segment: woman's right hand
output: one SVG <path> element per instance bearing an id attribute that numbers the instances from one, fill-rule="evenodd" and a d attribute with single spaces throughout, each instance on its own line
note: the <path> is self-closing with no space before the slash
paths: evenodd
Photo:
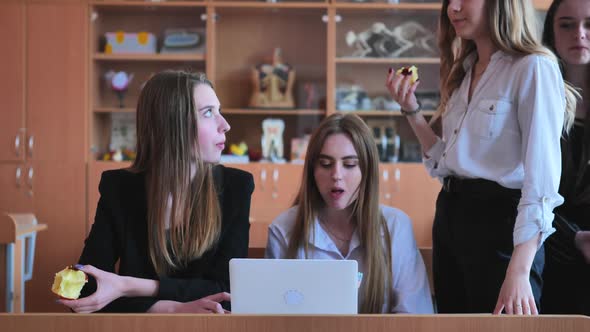
<path id="1" fill-rule="evenodd" d="M 213 314 L 219 314 L 230 313 L 221 306 L 220 302 L 226 301 L 230 301 L 230 294 L 226 292 L 222 292 L 220 293 L 214 294 L 200 299 L 188 302 L 182 302 L 167 300 L 158 300 L 148 311 L 148 313 L 190 313 Z"/>
<path id="2" fill-rule="evenodd" d="M 215 294 L 197 300 L 183 303 L 179 304 L 173 312 L 180 313 L 212 313 L 219 314 L 230 313 L 221 306 L 220 302 L 227 301 L 231 300 L 230 294 L 226 292 L 223 292 Z"/>
<path id="3" fill-rule="evenodd" d="M 397 74 L 393 68 L 390 68 L 385 85 L 387 88 L 391 96 L 401 107 L 404 111 L 413 111 L 419 108 L 415 92 L 421 81 L 418 80 L 412 84 L 411 81 L 411 75 Z"/>
<path id="4" fill-rule="evenodd" d="M 78 313 L 89 313 L 97 311 L 101 309 L 116 299 L 125 295 L 125 286 L 124 277 L 118 275 L 114 273 L 107 272 L 99 269 L 91 265 L 77 265 L 76 267 L 95 278 L 97 283 L 97 288 L 96 292 L 89 296 L 84 298 L 74 300 L 62 299 L 56 301 L 68 307 Z"/>

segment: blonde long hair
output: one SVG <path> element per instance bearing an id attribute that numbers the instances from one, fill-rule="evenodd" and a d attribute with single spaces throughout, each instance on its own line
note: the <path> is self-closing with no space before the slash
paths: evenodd
<path id="1" fill-rule="evenodd" d="M 351 114 L 344 115 L 337 113 L 325 118 L 310 139 L 304 165 L 302 182 L 295 203 L 298 207 L 295 225 L 290 239 L 287 257 L 296 259 L 299 248 L 303 248 L 307 258 L 311 249 L 309 243 L 313 237 L 314 221 L 324 203 L 315 181 L 314 170 L 318 162 L 319 156 L 325 141 L 330 135 L 341 133 L 347 135 L 352 142 L 358 156 L 362 179 L 358 189 L 357 198 L 353 203 L 353 221 L 357 227 L 366 266 L 366 271 L 363 284 L 360 291 L 365 295 L 359 309 L 361 313 L 380 313 L 385 302 L 385 296 L 389 293 L 388 311 L 396 299 L 392 287 L 392 263 L 391 240 L 386 222 L 379 208 L 379 161 L 377 147 L 368 127 L 358 116 Z"/>
<path id="2" fill-rule="evenodd" d="M 194 88 L 200 84 L 212 85 L 202 73 L 190 73 L 182 71 L 166 71 L 154 75 L 144 86 L 139 97 L 137 109 L 137 156 L 130 169 L 133 172 L 145 172 L 146 179 L 148 236 L 150 257 L 157 274 L 162 275 L 186 266 L 190 261 L 201 256 L 217 242 L 221 227 L 221 214 L 212 171 L 213 165 L 203 162 L 199 155 L 198 146 L 197 117 L 194 101 Z M 196 176 L 191 181 L 191 167 L 196 168 Z"/>
<path id="3" fill-rule="evenodd" d="M 486 0 L 485 4 L 488 22 L 488 30 L 494 46 L 500 50 L 511 55 L 522 56 L 537 54 L 545 56 L 558 64 L 557 58 L 550 50 L 543 46 L 538 35 L 537 26 L 537 19 L 534 8 L 530 0 Z M 469 54 L 476 50 L 476 44 L 471 40 L 463 40 L 457 36 L 447 14 L 449 0 L 443 0 L 439 21 L 439 48 L 441 52 L 441 66 L 440 70 L 441 86 L 441 102 L 435 115 L 433 121 L 444 113 L 447 103 L 452 94 L 461 84 L 466 74 L 462 64 Z M 575 116 L 576 102 L 581 96 L 569 83 L 565 82 L 566 107 L 563 127 L 566 132 L 571 127 Z"/>

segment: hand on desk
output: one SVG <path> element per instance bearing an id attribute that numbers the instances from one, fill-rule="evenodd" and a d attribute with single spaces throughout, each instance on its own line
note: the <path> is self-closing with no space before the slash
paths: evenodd
<path id="1" fill-rule="evenodd" d="M 493 314 L 501 314 L 503 309 L 505 314 L 524 315 L 537 315 L 538 313 L 529 279 L 529 275 L 525 273 L 514 275 L 509 272 L 506 276 L 501 288 L 496 307 Z"/>
<path id="2" fill-rule="evenodd" d="M 586 262 L 590 264 L 590 231 L 578 231 L 575 236 L 575 244 L 578 250 L 580 250 L 586 261 Z"/>
<path id="3" fill-rule="evenodd" d="M 120 297 L 124 296 L 124 284 L 123 277 L 116 274 L 104 271 L 94 267 L 91 265 L 85 265 L 82 267 L 76 267 L 81 269 L 86 273 L 96 278 L 97 288 L 96 292 L 89 296 L 81 299 L 73 300 L 60 299 L 57 302 L 62 304 L 70 308 L 74 311 L 80 313 L 90 313 L 100 310 L 111 302 Z"/>
<path id="4" fill-rule="evenodd" d="M 146 279 L 123 276 L 101 270 L 91 265 L 75 266 L 96 279 L 97 287 L 96 292 L 89 296 L 78 300 L 71 300 L 61 299 L 57 301 L 70 308 L 74 311 L 80 313 L 89 313 L 97 311 L 103 308 L 110 303 L 120 297 L 124 297 L 147 296 L 152 297 L 156 296 L 158 284 L 157 281 Z M 215 294 L 193 301 L 183 303 L 175 301 L 161 300 L 155 303 L 148 311 L 155 313 L 230 313 L 223 309 L 220 302 L 226 301 L 230 301 L 230 294 L 225 292 Z"/>
<path id="5" fill-rule="evenodd" d="M 533 260 L 537 250 L 537 246 L 540 241 L 540 233 L 536 236 L 514 247 L 512 254 L 506 273 L 504 281 L 501 287 L 496 306 L 494 310 L 493 314 L 501 314 L 503 309 L 506 314 L 525 315 L 537 315 L 538 311 L 529 278 Z"/>
<path id="6" fill-rule="evenodd" d="M 230 313 L 221 306 L 220 302 L 226 301 L 230 301 L 230 294 L 226 292 L 222 292 L 205 297 L 198 300 L 183 303 L 174 301 L 164 301 L 162 300 L 153 305 L 148 312 L 153 313 L 186 313 L 221 314 Z"/>

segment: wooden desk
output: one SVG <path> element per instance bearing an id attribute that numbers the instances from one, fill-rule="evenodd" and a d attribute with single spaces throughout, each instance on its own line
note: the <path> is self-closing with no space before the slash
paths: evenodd
<path id="1" fill-rule="evenodd" d="M 37 232 L 42 231 L 48 227 L 44 224 L 38 224 L 37 220 L 33 214 L 12 214 L 0 213 L 0 244 L 6 246 L 6 312 L 24 312 L 25 282 L 32 278 L 34 259 L 36 236 Z"/>
<path id="2" fill-rule="evenodd" d="M 40 331 L 57 332 L 104 331 L 148 332 L 200 331 L 215 332 L 221 331 L 258 332 L 263 331 L 308 332 L 378 332 L 382 331 L 395 332 L 447 332 L 463 331 L 492 332 L 565 332 L 590 331 L 590 317 L 580 316 L 542 316 L 530 317 L 479 315 L 426 315 L 422 316 L 402 315 L 365 315 L 343 316 L 281 316 L 195 315 L 179 314 L 173 315 L 127 314 L 110 315 L 104 314 L 85 315 L 71 314 L 0 314 L 0 325 L 3 331 L 20 332 L 35 332 Z"/>

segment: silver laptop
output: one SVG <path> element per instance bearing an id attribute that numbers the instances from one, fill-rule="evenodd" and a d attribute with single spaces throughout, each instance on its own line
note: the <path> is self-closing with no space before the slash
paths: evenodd
<path id="1" fill-rule="evenodd" d="M 231 297 L 231 312 L 237 314 L 358 314 L 358 269 L 357 262 L 353 260 L 306 260 L 284 259 L 231 259 L 229 264 Z"/>

